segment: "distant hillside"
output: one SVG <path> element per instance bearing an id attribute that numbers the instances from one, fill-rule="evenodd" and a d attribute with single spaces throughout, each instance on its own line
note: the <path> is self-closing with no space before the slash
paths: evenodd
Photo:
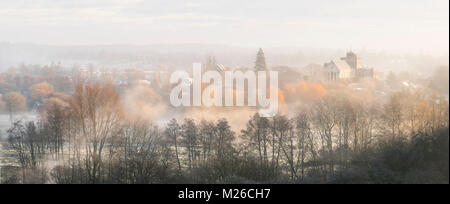
<path id="1" fill-rule="evenodd" d="M 67 66 L 92 64 L 102 66 L 112 66 L 122 68 L 135 67 L 158 68 L 158 65 L 171 66 L 177 68 L 189 68 L 193 62 L 202 62 L 206 60 L 207 56 L 214 55 L 219 63 L 230 66 L 253 66 L 254 61 L 254 57 L 258 48 L 245 48 L 222 45 L 206 44 L 164 44 L 144 45 L 140 46 L 136 45 L 103 45 L 81 46 L 59 46 L 41 45 L 25 43 L 0 43 L 0 71 L 4 71 L 10 67 L 22 64 L 41 64 L 60 63 Z M 395 55 L 382 52 L 372 52 L 365 50 L 357 50 L 367 67 L 373 67 L 382 71 L 389 70 L 394 70 L 398 71 L 407 70 L 423 71 L 433 67 L 443 66 L 448 65 L 448 56 L 438 57 L 434 57 L 423 55 Z M 264 48 L 266 55 L 268 66 L 288 66 L 296 68 L 303 67 L 311 63 L 322 64 L 343 55 L 348 50 L 331 50 L 307 48 L 285 47 Z"/>

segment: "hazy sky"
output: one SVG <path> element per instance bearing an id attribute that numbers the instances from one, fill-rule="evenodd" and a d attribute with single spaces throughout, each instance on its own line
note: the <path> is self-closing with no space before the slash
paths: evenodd
<path id="1" fill-rule="evenodd" d="M 443 0 L 269 0 L 120 0 L 0 0 L 0 42 L 29 42 L 43 44 L 142 44 L 165 43 L 191 43 L 224 44 L 240 46 L 256 46 L 260 47 L 289 46 L 354 49 L 384 50 L 392 52 L 407 52 L 439 55 L 448 54 L 449 46 L 449 0 Z"/>

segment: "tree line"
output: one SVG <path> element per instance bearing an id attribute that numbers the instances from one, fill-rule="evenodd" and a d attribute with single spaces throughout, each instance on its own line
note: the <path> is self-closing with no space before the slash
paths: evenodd
<path id="1" fill-rule="evenodd" d="M 409 92 L 394 93 L 385 103 L 370 103 L 338 94 L 329 94 L 295 108 L 297 113 L 294 117 L 281 115 L 271 118 L 264 118 L 255 113 L 240 132 L 233 130 L 226 118 L 210 121 L 187 118 L 181 121 L 172 118 L 165 127 L 158 127 L 150 121 L 131 117 L 123 110 L 121 98 L 111 84 L 81 84 L 76 85 L 74 95 L 64 98 L 64 102 L 50 103 L 41 113 L 39 121 L 25 123 L 18 121 L 7 131 L 8 138 L 6 148 L 12 151 L 19 166 L 2 169 L 1 183 L 87 183 L 91 184 L 108 183 L 116 184 L 191 183 L 415 183 L 448 183 L 448 102 L 441 97 Z"/>

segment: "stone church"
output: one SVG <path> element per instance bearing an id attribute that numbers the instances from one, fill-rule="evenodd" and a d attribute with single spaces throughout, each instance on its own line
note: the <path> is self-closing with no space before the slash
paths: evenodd
<path id="1" fill-rule="evenodd" d="M 325 78 L 328 81 L 335 81 L 349 79 L 376 79 L 376 71 L 372 68 L 364 68 L 361 63 L 361 59 L 353 52 L 348 52 L 346 56 L 338 60 L 333 60 L 330 62 L 324 64 Z"/>

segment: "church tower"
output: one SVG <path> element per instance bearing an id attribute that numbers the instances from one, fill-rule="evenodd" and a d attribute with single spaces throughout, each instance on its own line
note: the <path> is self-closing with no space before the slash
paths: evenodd
<path id="1" fill-rule="evenodd" d="M 349 64 L 351 68 L 357 70 L 355 69 L 359 69 L 362 68 L 360 59 L 356 54 L 351 51 L 352 52 L 348 52 L 346 57 L 342 58 L 341 59 L 347 62 L 348 66 Z"/>

